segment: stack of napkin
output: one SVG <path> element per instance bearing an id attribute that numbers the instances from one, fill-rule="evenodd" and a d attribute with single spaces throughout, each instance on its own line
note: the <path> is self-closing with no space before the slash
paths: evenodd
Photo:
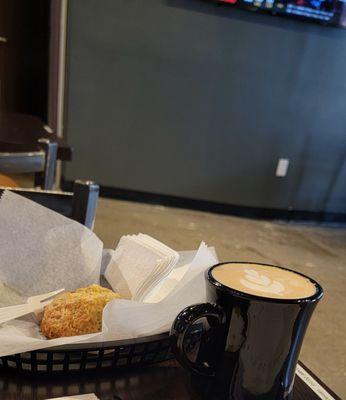
<path id="1" fill-rule="evenodd" d="M 114 290 L 116 290 L 123 298 L 141 301 L 165 278 L 169 275 L 179 261 L 179 253 L 170 248 L 159 241 L 147 235 L 141 233 L 137 235 L 127 235 L 122 237 L 112 256 L 111 268 L 107 268 L 105 272 L 105 277 Z"/>

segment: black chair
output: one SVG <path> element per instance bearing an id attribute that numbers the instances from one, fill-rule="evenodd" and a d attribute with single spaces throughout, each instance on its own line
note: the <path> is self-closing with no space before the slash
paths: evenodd
<path id="1" fill-rule="evenodd" d="M 44 138 L 38 140 L 38 144 L 39 150 L 35 151 L 19 151 L 14 145 L 12 151 L 2 151 L 0 146 L 0 172 L 5 174 L 28 173 L 35 173 L 35 186 L 39 186 L 43 189 L 49 190 L 53 187 L 55 175 L 55 168 L 56 164 L 58 147 L 57 143 Z"/>
<path id="2" fill-rule="evenodd" d="M 48 190 L 52 189 L 54 181 L 54 172 L 56 164 L 56 160 L 67 161 L 71 161 L 72 157 L 72 148 L 68 146 L 64 139 L 59 137 L 42 121 L 38 117 L 22 114 L 4 112 L 0 112 L 0 173 L 8 174 L 25 173 L 35 173 L 35 186 L 39 186 L 43 189 Z"/>
<path id="3" fill-rule="evenodd" d="M 81 181 L 77 180 L 74 183 L 73 193 L 32 189 L 8 188 L 0 188 L 0 197 L 2 190 L 7 189 L 13 192 L 29 199 L 72 219 L 79 222 L 89 228 L 92 229 L 95 217 L 97 202 L 99 195 L 99 186 L 93 182 L 89 181 Z"/>

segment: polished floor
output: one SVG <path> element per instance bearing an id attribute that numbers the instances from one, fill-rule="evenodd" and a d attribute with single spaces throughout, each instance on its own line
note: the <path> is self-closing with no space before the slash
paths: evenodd
<path id="1" fill-rule="evenodd" d="M 342 398 L 346 398 L 346 320 L 345 315 L 346 293 L 346 227 L 323 227 L 311 224 L 307 225 L 278 222 L 260 221 L 228 216 L 217 215 L 208 213 L 121 201 L 100 198 L 95 227 L 95 231 L 103 241 L 106 248 L 114 248 L 122 235 L 141 232 L 149 234 L 177 250 L 196 249 L 201 240 L 215 247 L 220 261 L 240 260 L 266 262 L 286 266 L 311 276 L 321 283 L 325 291 L 325 296 L 315 312 L 308 330 L 301 354 L 301 360 Z"/>

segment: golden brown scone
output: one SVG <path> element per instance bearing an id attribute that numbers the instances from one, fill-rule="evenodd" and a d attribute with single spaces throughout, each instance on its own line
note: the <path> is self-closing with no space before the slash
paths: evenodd
<path id="1" fill-rule="evenodd" d="M 67 292 L 58 296 L 49 304 L 45 308 L 40 327 L 43 334 L 49 339 L 93 333 L 101 331 L 102 327 L 102 313 L 105 306 L 111 300 L 120 298 L 119 294 L 95 284 L 84 288 L 80 288 L 73 292 Z"/>

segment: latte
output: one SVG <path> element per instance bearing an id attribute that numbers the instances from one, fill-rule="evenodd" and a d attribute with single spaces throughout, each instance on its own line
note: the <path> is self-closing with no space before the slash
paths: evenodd
<path id="1" fill-rule="evenodd" d="M 268 298 L 287 299 L 299 299 L 309 297 L 316 293 L 316 288 L 313 282 L 306 278 L 296 273 L 283 269 L 267 265 L 254 264 L 250 263 L 227 263 L 216 267 L 212 271 L 213 278 L 222 284 L 232 289 L 249 294 Z"/>

